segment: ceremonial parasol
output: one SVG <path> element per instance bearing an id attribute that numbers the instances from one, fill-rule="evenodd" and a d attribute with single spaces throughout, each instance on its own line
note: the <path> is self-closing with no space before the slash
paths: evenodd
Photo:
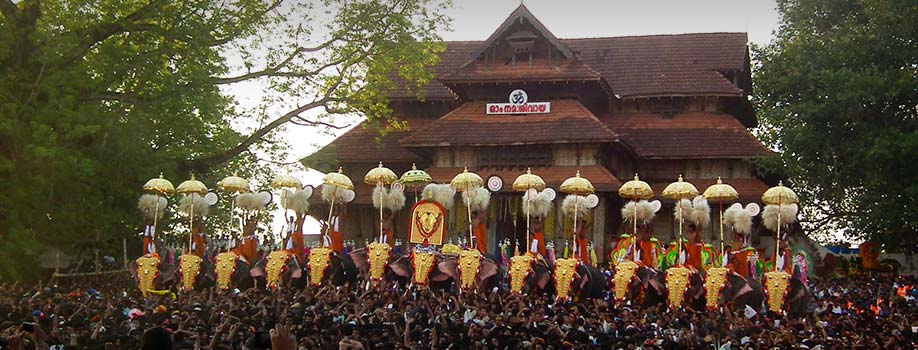
<path id="1" fill-rule="evenodd" d="M 537 175 L 532 174 L 531 168 L 527 168 L 526 172 L 516 178 L 512 185 L 513 190 L 520 192 L 525 192 L 524 196 L 526 200 L 526 216 L 527 220 L 526 245 L 531 244 L 530 240 L 531 222 L 530 216 L 531 208 L 531 200 L 532 194 L 530 190 L 539 191 L 543 190 L 545 187 L 545 183 L 543 179 Z"/>
<path id="2" fill-rule="evenodd" d="M 163 173 L 161 172 L 158 178 L 154 178 L 147 181 L 143 186 L 143 190 L 152 193 L 156 195 L 156 202 L 154 212 L 153 229 L 154 235 L 156 231 L 157 221 L 158 216 L 154 213 L 158 213 L 159 199 L 160 196 L 167 196 L 173 194 L 175 191 L 173 184 L 168 180 L 163 177 Z"/>
<path id="3" fill-rule="evenodd" d="M 338 171 L 328 173 L 323 179 L 323 184 L 330 186 L 334 189 L 329 209 L 328 223 L 325 235 L 327 237 L 331 228 L 331 221 L 336 197 L 338 189 L 345 190 L 353 190 L 354 186 L 350 178 L 343 174 L 343 169 L 339 167 Z M 322 241 L 322 247 L 325 248 L 325 238 Z"/>
<path id="4" fill-rule="evenodd" d="M 592 195 L 595 191 L 594 187 L 588 179 L 581 177 L 580 171 L 578 170 L 575 175 L 576 176 L 567 179 L 561 184 L 560 189 L 561 191 L 570 195 L 581 196 Z M 577 229 L 579 208 L 579 200 L 574 200 L 574 221 L 572 234 L 576 235 Z M 575 240 L 574 249 L 574 256 L 577 257 L 579 252 L 577 252 L 578 246 Z"/>
<path id="5" fill-rule="evenodd" d="M 722 178 L 718 177 L 717 182 L 706 189 L 703 193 L 704 198 L 710 201 L 715 201 L 719 202 L 720 242 L 720 252 L 726 256 L 724 252 L 724 242 L 723 227 L 724 223 L 723 212 L 723 202 L 728 201 L 737 200 L 739 196 L 737 191 L 731 186 L 722 182 Z"/>
<path id="6" fill-rule="evenodd" d="M 417 195 L 417 188 L 422 185 L 429 183 L 432 179 L 430 175 L 423 170 L 417 169 L 416 164 L 412 163 L 412 169 L 404 173 L 399 180 L 403 185 L 412 187 L 415 195 L 415 202 L 419 201 L 418 200 Z"/>
<path id="7" fill-rule="evenodd" d="M 467 197 L 466 200 L 469 224 L 469 234 L 470 240 L 469 245 L 474 247 L 475 243 L 472 236 L 473 232 L 471 212 L 471 195 L 470 191 L 475 190 L 482 187 L 483 181 L 481 177 L 473 172 L 469 172 L 467 166 L 462 173 L 458 174 L 451 180 L 450 184 L 456 191 L 463 192 L 463 195 Z"/>
<path id="8" fill-rule="evenodd" d="M 634 174 L 634 179 L 623 184 L 619 189 L 619 194 L 622 198 L 631 199 L 635 202 L 635 207 L 633 221 L 633 228 L 632 251 L 636 251 L 637 219 L 637 201 L 641 199 L 648 199 L 652 198 L 654 194 L 652 189 L 648 183 L 640 180 L 638 174 Z M 632 260 L 636 259 L 633 253 L 632 255 Z"/>
<path id="9" fill-rule="evenodd" d="M 777 261 L 778 250 L 780 249 L 779 241 L 780 243 L 781 213 L 781 206 L 784 204 L 796 204 L 800 201 L 792 189 L 783 186 L 783 181 L 779 181 L 779 185 L 768 189 L 762 196 L 762 200 L 764 204 L 778 205 L 777 218 L 777 226 L 775 240 L 776 247 L 774 254 L 774 261 Z M 775 263 L 775 270 L 776 272 L 779 264 Z"/>
<path id="10" fill-rule="evenodd" d="M 238 177 L 236 171 L 232 175 L 226 177 L 217 183 L 218 188 L 222 191 L 231 194 L 247 193 L 251 190 L 247 179 Z M 234 220 L 233 216 L 235 216 L 235 198 L 230 197 L 231 211 L 231 218 Z M 240 229 L 243 230 L 244 223 L 242 219 L 240 219 Z"/>
<path id="11" fill-rule="evenodd" d="M 378 167 L 372 169 L 364 176 L 364 182 L 369 185 L 374 185 L 381 190 L 382 186 L 388 185 L 396 181 L 398 178 L 392 170 L 383 166 L 382 162 L 379 162 Z M 380 231 L 379 242 L 382 242 L 384 234 L 383 229 L 383 208 L 382 199 L 380 199 L 379 212 L 379 219 Z M 380 190 L 380 196 L 382 193 Z"/>
<path id="12" fill-rule="evenodd" d="M 690 183 L 683 181 L 682 175 L 680 174 L 677 181 L 670 184 L 663 190 L 662 194 L 665 198 L 674 199 L 677 204 L 677 209 L 680 214 L 679 226 L 677 242 L 677 266 L 681 266 L 682 242 L 682 236 L 684 217 L 682 213 L 682 199 L 686 199 L 693 198 L 698 195 L 698 190 Z"/>
<path id="13" fill-rule="evenodd" d="M 287 215 L 287 203 L 286 203 L 288 195 L 285 195 L 284 191 L 288 189 L 298 190 L 302 188 L 302 182 L 297 178 L 289 174 L 281 174 L 275 176 L 272 180 L 270 184 L 272 188 L 279 190 L 281 201 L 281 209 L 284 222 L 289 223 Z M 287 239 L 284 237 L 286 234 L 286 228 L 281 228 L 281 239 Z"/>
<path id="14" fill-rule="evenodd" d="M 206 186 L 201 182 L 195 179 L 194 174 L 191 174 L 191 179 L 184 181 L 176 188 L 176 192 L 180 194 L 188 195 L 191 201 L 189 218 L 189 243 L 188 247 L 190 252 L 193 239 L 194 204 L 195 200 L 194 194 L 203 195 L 207 194 L 208 190 Z"/>

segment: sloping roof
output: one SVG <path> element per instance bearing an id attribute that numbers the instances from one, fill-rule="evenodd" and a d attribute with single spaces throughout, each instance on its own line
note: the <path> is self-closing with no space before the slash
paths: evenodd
<path id="1" fill-rule="evenodd" d="M 622 183 L 607 169 L 599 165 L 592 166 L 552 166 L 531 168 L 532 172 L 543 178 L 547 186 L 557 190 L 563 181 L 575 175 L 580 170 L 581 176 L 591 181 L 597 191 L 616 191 Z M 484 169 L 470 168 L 469 171 L 475 172 L 486 180 L 492 176 L 499 176 L 503 181 L 503 187 L 501 191 L 506 192 L 512 191 L 512 184 L 516 177 L 524 173 L 525 169 Z M 432 167 L 425 170 L 431 175 L 434 183 L 449 183 L 454 176 L 462 172 L 465 168 L 457 167 Z"/>
<path id="2" fill-rule="evenodd" d="M 414 162 L 422 160 L 419 156 L 399 144 L 399 139 L 432 123 L 436 119 L 428 118 L 410 118 L 404 120 L 409 124 L 407 129 L 389 133 L 378 140 L 379 134 L 378 130 L 367 128 L 362 124 L 357 126 L 343 134 L 312 156 L 322 155 L 341 162 L 369 162 L 374 163 L 380 160 L 390 162 Z"/>
<path id="3" fill-rule="evenodd" d="M 575 52 L 577 59 L 608 82 L 615 94 L 623 98 L 635 98 L 659 96 L 742 96 L 744 92 L 723 76 L 721 72 L 738 72 L 748 70 L 746 33 L 694 33 L 688 34 L 569 39 L 559 39 L 562 43 Z M 482 41 L 447 42 L 446 52 L 440 54 L 440 63 L 432 68 L 437 78 L 454 79 L 467 75 L 467 72 L 456 72 L 474 58 L 473 53 L 484 45 Z M 428 99 L 454 99 L 455 95 L 440 81 L 432 81 L 425 86 Z M 390 92 L 390 98 L 397 100 L 414 99 L 414 96 L 401 89 Z M 518 64 L 516 69 L 528 69 L 526 64 Z M 455 72 L 459 75 L 450 77 Z M 475 71 L 482 70 L 476 66 Z"/>
<path id="4" fill-rule="evenodd" d="M 424 128 L 417 129 L 401 141 L 402 146 L 484 146 L 562 143 L 613 142 L 617 140 L 617 135 L 608 128 L 577 100 L 557 100 L 551 102 L 551 112 L 544 114 L 512 115 L 486 115 L 486 102 L 467 102 Z"/>
<path id="5" fill-rule="evenodd" d="M 532 26 L 538 32 L 550 43 L 554 45 L 565 57 L 570 58 L 574 56 L 571 50 L 566 46 L 545 27 L 528 9 L 525 5 L 520 4 L 508 17 L 471 56 L 474 58 L 482 54 L 487 48 L 491 46 L 518 20 L 526 19 Z"/>
<path id="6" fill-rule="evenodd" d="M 474 61 L 452 73 L 446 75 L 440 78 L 441 82 L 448 84 L 489 81 L 503 81 L 526 82 L 551 81 L 582 80 L 598 80 L 603 77 L 596 71 L 580 61 L 573 59 L 555 59 L 550 61 L 545 58 L 535 58 L 532 63 L 521 62 L 515 65 L 508 65 L 501 62 L 490 62 Z"/>
<path id="7" fill-rule="evenodd" d="M 622 114 L 600 118 L 606 125 L 620 136 L 621 140 L 633 149 L 639 158 L 659 159 L 676 158 L 749 158 L 767 155 L 771 152 L 737 120 L 732 116 L 727 114 L 700 112 L 678 114 L 668 119 L 658 114 L 644 113 Z"/>
<path id="8" fill-rule="evenodd" d="M 747 33 L 697 33 L 695 34 L 639 36 L 561 40 L 579 54 L 579 59 L 601 73 L 608 81 L 615 93 L 623 97 L 690 95 L 716 95 L 737 96 L 743 93 L 719 72 L 741 71 L 746 68 Z"/>

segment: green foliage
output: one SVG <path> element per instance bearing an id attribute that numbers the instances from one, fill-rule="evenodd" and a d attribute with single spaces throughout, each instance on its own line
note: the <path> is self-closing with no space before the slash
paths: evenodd
<path id="1" fill-rule="evenodd" d="M 783 151 L 779 162 L 804 204 L 803 218 L 805 226 L 819 234 L 841 230 L 850 239 L 873 239 L 890 251 L 918 251 L 918 176 L 915 171 L 918 158 L 918 3 L 911 1 L 883 0 L 841 0 L 837 1 L 785 0 L 778 3 L 783 19 L 774 42 L 755 51 L 755 98 L 762 124 L 760 133 L 765 142 Z"/>
<path id="2" fill-rule="evenodd" d="M 269 0 L 210 1 L 120 0 L 72 1 L 0 0 L 0 182 L 5 188 L 0 194 L 0 257 L 4 262 L 0 279 L 32 277 L 39 253 L 50 246 L 75 255 L 97 248 L 114 255 L 125 237 L 134 246 L 140 219 L 135 207 L 142 183 L 162 172 L 177 185 L 193 172 L 210 187 L 233 171 L 264 185 L 273 171 L 255 155 L 278 156 L 286 144 L 277 138 L 277 131 L 291 122 L 316 128 L 331 122 L 335 113 L 360 113 L 373 120 L 391 119 L 384 91 L 400 83 L 415 87 L 431 79 L 427 68 L 436 63 L 437 29 L 447 24 L 440 12 L 445 5 L 427 0 L 385 1 L 327 1 L 317 8 L 308 2 L 291 3 Z M 256 108 L 243 108 L 228 90 L 257 90 L 262 95 Z"/>

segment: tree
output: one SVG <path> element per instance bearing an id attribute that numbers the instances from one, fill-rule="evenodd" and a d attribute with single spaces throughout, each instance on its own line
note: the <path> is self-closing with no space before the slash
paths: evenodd
<path id="1" fill-rule="evenodd" d="M 292 123 L 318 128 L 334 127 L 334 114 L 362 114 L 382 129 L 400 126 L 387 108 L 386 91 L 401 84 L 414 91 L 432 77 L 428 68 L 436 63 L 442 45 L 437 33 L 449 20 L 440 13 L 447 4 L 429 0 L 327 0 L 317 5 L 269 0 L 208 1 L 122 0 L 72 1 L 0 0 L 0 181 L 5 187 L 0 193 L 0 260 L 0 278 L 28 276 L 40 249 L 53 246 L 68 251 L 120 247 L 121 238 L 135 236 L 139 219 L 135 207 L 141 184 L 162 172 L 172 180 L 187 179 L 191 171 L 211 186 L 235 169 L 245 176 L 267 179 L 271 171 L 256 155 L 283 152 L 283 140 L 276 139 L 278 130 Z M 255 108 L 243 108 L 227 90 L 239 84 L 261 88 L 265 96 Z"/>
<path id="2" fill-rule="evenodd" d="M 783 17 L 775 40 L 767 46 L 755 50 L 755 100 L 761 119 L 760 133 L 766 143 L 782 151 L 777 159 L 768 164 L 779 164 L 803 202 L 803 223 L 806 228 L 818 233 L 842 230 L 848 239 L 872 239 L 891 251 L 915 252 L 918 248 L 918 178 L 916 172 L 918 161 L 918 3 L 911 1 L 883 0 L 782 0 L 777 3 Z"/>

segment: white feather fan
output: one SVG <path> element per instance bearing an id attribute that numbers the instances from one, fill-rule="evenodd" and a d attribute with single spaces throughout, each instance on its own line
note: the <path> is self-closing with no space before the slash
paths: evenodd
<path id="1" fill-rule="evenodd" d="M 154 211 L 157 220 L 162 218 L 168 203 L 166 198 L 150 194 L 143 194 L 138 201 L 138 208 L 146 220 L 153 220 L 154 216 Z"/>

